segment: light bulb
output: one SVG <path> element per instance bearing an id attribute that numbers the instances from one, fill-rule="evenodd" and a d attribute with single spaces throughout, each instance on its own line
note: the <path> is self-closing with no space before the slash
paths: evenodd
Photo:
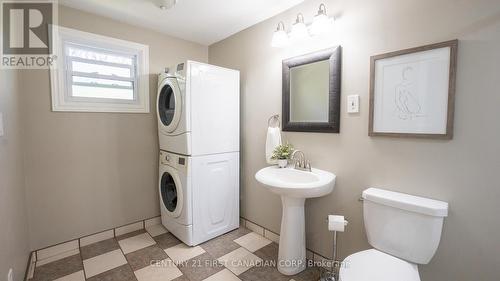
<path id="1" fill-rule="evenodd" d="M 272 47 L 281 48 L 286 47 L 289 43 L 289 39 L 284 26 L 283 22 L 280 22 L 275 32 L 274 32 L 271 44 Z"/>
<path id="2" fill-rule="evenodd" d="M 304 19 L 302 14 L 298 14 L 297 17 L 296 22 L 292 25 L 292 29 L 290 35 L 290 36 L 294 41 L 297 40 L 303 39 L 309 36 L 309 34 L 306 26 L 304 22 Z"/>
<path id="3" fill-rule="evenodd" d="M 314 35 L 318 35 L 323 34 L 331 30 L 332 26 L 330 19 L 325 15 L 319 15 L 315 16 L 314 20 L 311 26 L 311 33 Z"/>
<path id="4" fill-rule="evenodd" d="M 331 30 L 332 26 L 331 22 L 327 15 L 326 10 L 325 4 L 321 4 L 319 8 L 318 13 L 314 18 L 313 22 L 311 26 L 311 33 L 314 35 L 318 35 L 323 34 Z"/>
<path id="5" fill-rule="evenodd" d="M 160 9 L 165 10 L 171 9 L 177 2 L 177 0 L 161 0 L 159 5 Z"/>

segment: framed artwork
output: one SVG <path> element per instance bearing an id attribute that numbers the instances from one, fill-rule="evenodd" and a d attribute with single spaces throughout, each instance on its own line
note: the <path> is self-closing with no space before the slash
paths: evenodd
<path id="1" fill-rule="evenodd" d="M 370 74 L 370 103 L 369 136 L 377 136 L 410 137 L 446 139 L 451 139 L 453 134 L 454 102 L 458 40 L 444 42 L 383 54 L 371 57 Z"/>

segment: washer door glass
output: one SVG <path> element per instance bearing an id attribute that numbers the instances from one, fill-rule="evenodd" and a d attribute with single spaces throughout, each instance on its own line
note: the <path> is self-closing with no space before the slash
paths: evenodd
<path id="1" fill-rule="evenodd" d="M 176 104 L 176 96 L 171 84 L 167 84 L 162 87 L 160 94 L 158 104 L 158 110 L 160 119 L 164 126 L 168 126 L 171 124 L 175 116 Z"/>
<path id="2" fill-rule="evenodd" d="M 174 180 L 172 176 L 167 172 L 166 172 L 162 175 L 161 182 L 161 194 L 162 200 L 164 205 L 168 211 L 173 212 L 176 210 L 177 206 L 177 188 Z"/>

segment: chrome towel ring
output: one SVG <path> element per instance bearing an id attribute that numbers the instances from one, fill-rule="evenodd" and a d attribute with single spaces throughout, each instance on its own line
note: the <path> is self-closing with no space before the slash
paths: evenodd
<path id="1" fill-rule="evenodd" d="M 268 127 L 273 127 L 273 125 L 273 123 L 277 126 L 274 126 L 275 127 L 280 127 L 280 124 L 279 115 L 277 114 L 272 116 L 268 119 Z"/>

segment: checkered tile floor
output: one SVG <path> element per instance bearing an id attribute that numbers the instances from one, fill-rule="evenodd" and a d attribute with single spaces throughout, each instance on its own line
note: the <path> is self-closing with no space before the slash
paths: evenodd
<path id="1" fill-rule="evenodd" d="M 278 245 L 263 237 L 245 228 L 238 229 L 195 247 L 188 247 L 161 226 L 157 225 L 145 230 L 139 230 L 113 238 L 85 246 L 71 252 L 61 255 L 59 260 L 38 261 L 35 268 L 33 281 L 46 281 L 50 280 L 67 281 L 101 280 L 106 281 L 198 281 L 205 280 L 210 281 L 267 280 L 271 281 L 281 280 L 286 281 L 293 280 L 297 281 L 318 280 L 319 276 L 319 270 L 315 268 L 310 268 L 295 276 L 283 276 L 274 266 L 278 253 Z"/>

